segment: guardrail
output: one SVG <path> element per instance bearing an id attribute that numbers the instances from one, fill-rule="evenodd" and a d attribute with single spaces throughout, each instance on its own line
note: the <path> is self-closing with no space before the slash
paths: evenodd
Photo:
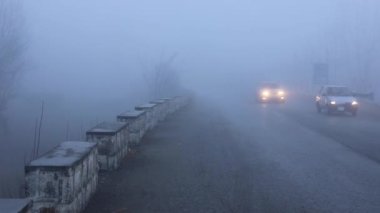
<path id="1" fill-rule="evenodd" d="M 137 146 L 146 132 L 152 129 L 157 125 L 159 121 L 163 121 L 168 115 L 173 113 L 186 105 L 189 99 L 185 97 L 175 97 L 151 101 L 150 103 L 138 106 L 133 110 L 119 114 L 114 122 L 103 122 L 97 125 L 86 132 L 86 142 L 75 141 L 64 142 L 50 151 L 29 163 L 25 168 L 26 195 L 32 202 L 31 212 L 79 212 L 84 209 L 97 187 L 99 170 L 107 171 L 117 169 L 120 165 L 122 159 L 128 155 L 129 151 Z"/>

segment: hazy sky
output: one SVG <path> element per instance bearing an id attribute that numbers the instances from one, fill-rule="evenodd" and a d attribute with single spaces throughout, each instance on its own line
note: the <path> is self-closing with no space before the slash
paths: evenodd
<path id="1" fill-rule="evenodd" d="M 191 0 L 186 1 L 170 0 L 113 0 L 109 1 L 91 0 L 40 0 L 32 1 L 28 0 L 25 6 L 28 30 L 31 37 L 29 51 L 32 60 L 31 71 L 27 78 L 35 90 L 44 90 L 48 88 L 49 92 L 63 92 L 75 95 L 79 87 L 82 94 L 92 95 L 98 93 L 106 94 L 141 87 L 145 84 L 142 79 L 142 64 L 153 64 L 163 58 L 167 58 L 174 53 L 179 53 L 175 63 L 175 67 L 181 71 L 184 84 L 197 90 L 212 89 L 221 86 L 250 81 L 259 77 L 268 79 L 277 74 L 286 75 L 293 62 L 295 52 L 317 45 L 318 40 L 325 34 L 335 20 L 338 7 L 337 0 L 215 0 Z"/>

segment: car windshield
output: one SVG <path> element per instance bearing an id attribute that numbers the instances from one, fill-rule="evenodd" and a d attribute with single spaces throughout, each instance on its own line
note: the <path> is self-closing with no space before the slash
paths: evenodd
<path id="1" fill-rule="evenodd" d="M 265 83 L 260 87 L 268 89 L 277 89 L 280 87 L 276 84 L 274 83 Z"/>
<path id="2" fill-rule="evenodd" d="M 327 88 L 327 95 L 338 96 L 351 96 L 352 94 L 350 90 L 346 87 L 331 87 Z"/>

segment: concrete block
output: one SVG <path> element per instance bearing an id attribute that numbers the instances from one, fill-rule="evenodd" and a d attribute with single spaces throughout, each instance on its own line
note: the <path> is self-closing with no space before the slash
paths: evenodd
<path id="1" fill-rule="evenodd" d="M 135 110 L 141 111 L 145 111 L 146 113 L 146 131 L 153 129 L 156 125 L 158 121 L 158 114 L 156 110 L 156 104 L 146 104 L 138 106 L 137 107 L 136 105 Z"/>
<path id="2" fill-rule="evenodd" d="M 122 122 L 102 122 L 86 132 L 86 137 L 88 142 L 94 142 L 98 144 L 98 159 L 100 166 L 100 170 L 113 170 L 117 169 L 120 165 L 122 159 L 127 155 L 128 151 L 128 146 L 129 134 L 127 128 L 129 124 Z"/>
<path id="3" fill-rule="evenodd" d="M 128 129 L 129 137 L 129 145 L 132 147 L 136 146 L 140 141 L 145 133 L 146 127 L 145 128 L 146 122 L 146 112 L 144 111 L 132 110 L 123 113 L 117 116 L 117 121 L 120 122 L 124 122 L 128 124 L 127 131 Z"/>
<path id="4" fill-rule="evenodd" d="M 61 144 L 37 159 L 29 163 L 25 168 L 26 196 L 33 201 L 33 212 L 53 211 L 58 212 L 79 212 L 84 209 L 91 196 L 96 190 L 98 174 L 97 149 L 97 144 L 87 142 L 69 141 Z M 89 189 L 88 196 L 81 196 L 82 193 L 86 193 Z"/>

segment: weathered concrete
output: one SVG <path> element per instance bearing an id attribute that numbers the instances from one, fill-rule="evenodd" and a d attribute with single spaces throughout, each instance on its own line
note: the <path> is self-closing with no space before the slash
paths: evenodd
<path id="1" fill-rule="evenodd" d="M 127 129 L 129 134 L 129 146 L 133 147 L 137 145 L 140 141 L 145 133 L 146 113 L 145 111 L 131 110 L 133 111 L 128 111 L 121 114 L 117 116 L 117 121 L 127 123 L 128 125 Z"/>
<path id="2" fill-rule="evenodd" d="M 157 100 L 156 100 L 149 102 L 157 105 L 156 108 L 158 119 L 159 121 L 163 121 L 169 113 L 169 101 L 161 99 Z"/>
<path id="3" fill-rule="evenodd" d="M 162 98 L 158 100 L 162 100 L 166 102 L 166 108 L 167 106 L 166 110 L 168 115 L 174 113 L 175 111 L 174 105 L 173 98 Z"/>
<path id="4" fill-rule="evenodd" d="M 118 168 L 122 159 L 127 155 L 128 151 L 128 142 L 129 134 L 127 128 L 129 124 L 122 122 L 102 122 L 90 130 L 86 132 L 87 141 L 94 142 L 98 143 L 98 159 L 100 166 L 100 170 L 113 170 Z"/>
<path id="5" fill-rule="evenodd" d="M 0 199 L 0 212 L 9 213 L 31 213 L 32 207 L 32 201 L 29 199 Z"/>
<path id="6" fill-rule="evenodd" d="M 25 167 L 26 192 L 25 193 L 31 202 L 23 203 L 19 200 L 9 201 L 0 200 L 0 213 L 5 209 L 9 210 L 12 207 L 25 206 L 22 212 L 28 212 L 30 207 L 32 212 L 79 212 L 84 209 L 88 201 L 97 188 L 99 169 L 106 170 L 113 170 L 119 167 L 122 159 L 128 154 L 129 148 L 138 144 L 147 131 L 154 128 L 159 121 L 163 121 L 170 114 L 176 111 L 185 104 L 184 99 L 180 97 L 169 99 L 161 99 L 153 101 L 151 103 L 138 106 L 134 110 L 123 113 L 117 116 L 117 122 L 103 122 L 86 132 L 87 142 L 64 142 L 46 154 L 35 160 Z M 3 208 L 5 204 L 9 205 Z"/>
<path id="7" fill-rule="evenodd" d="M 155 104 L 146 104 L 138 106 L 137 107 L 136 105 L 135 110 L 144 111 L 146 112 L 146 126 L 145 131 L 147 131 L 153 129 L 156 125 L 158 121 L 158 118 L 156 108 L 157 105 Z"/>
<path id="8" fill-rule="evenodd" d="M 187 97 L 183 96 L 177 96 L 173 98 L 172 98 L 171 102 L 173 103 L 171 107 L 173 108 L 173 111 L 176 111 L 188 104 L 189 100 Z"/>
<path id="9" fill-rule="evenodd" d="M 85 142 L 69 141 L 62 143 L 52 150 L 33 161 L 25 167 L 26 192 L 26 196 L 33 200 L 33 212 L 43 212 L 48 210 L 58 212 L 79 212 L 84 209 L 89 199 L 96 189 L 98 180 L 97 145 L 93 143 Z"/>

